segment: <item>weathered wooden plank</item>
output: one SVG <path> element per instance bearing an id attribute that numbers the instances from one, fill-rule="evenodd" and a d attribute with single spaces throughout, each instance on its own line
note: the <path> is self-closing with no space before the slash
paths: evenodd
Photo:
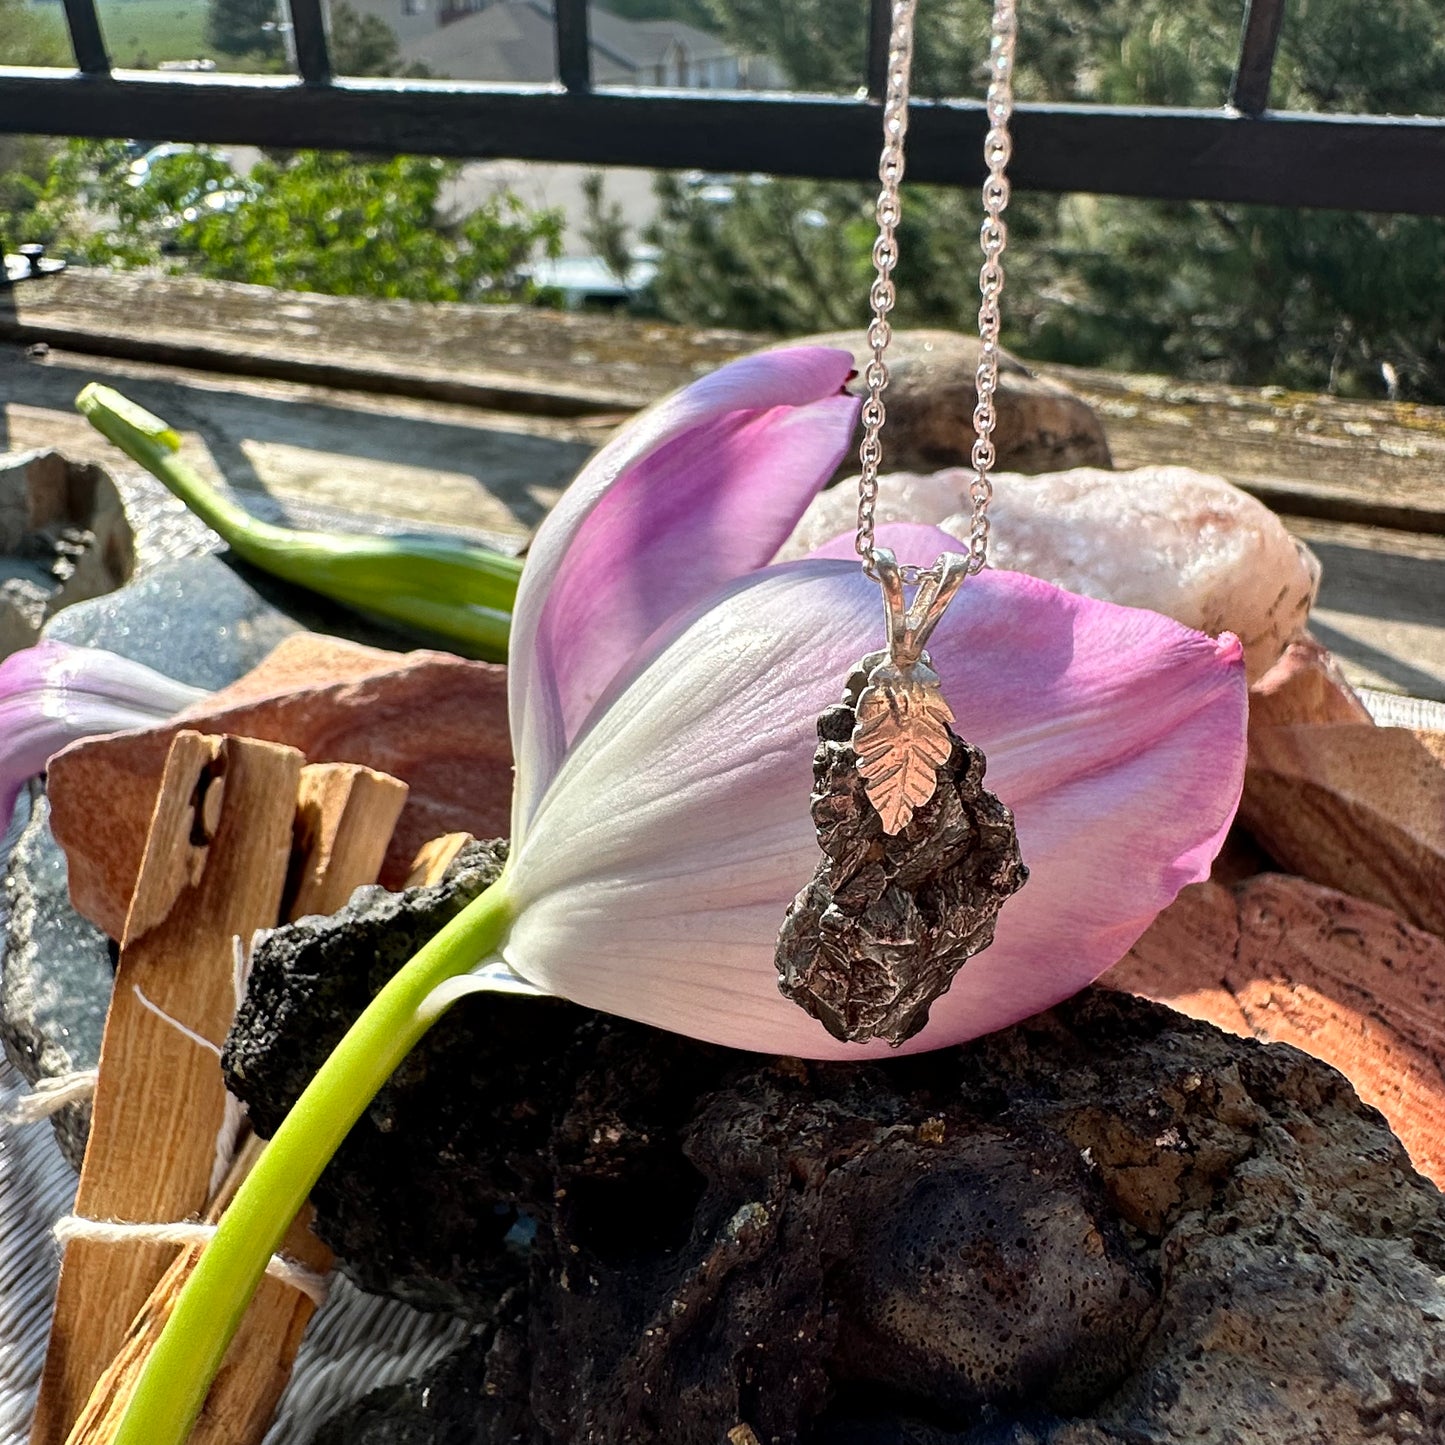
<path id="1" fill-rule="evenodd" d="M 525 306 L 479 306 L 368 300 L 294 293 L 238 284 L 74 268 L 54 278 L 17 289 L 0 309 L 0 339 L 170 365 L 424 398 L 547 416 L 572 417 L 631 411 L 760 343 L 757 337 L 593 315 L 548 312 Z"/>
<path id="2" fill-rule="evenodd" d="M 1116 465 L 1122 469 L 1150 463 L 1174 463 L 1220 474 L 1257 495 L 1280 513 L 1415 531 L 1445 533 L 1445 408 L 1386 401 L 1358 401 L 1268 388 L 1237 387 L 1066 367 L 1050 367 L 1045 370 L 1091 403 L 1102 416 Z"/>
<path id="3" fill-rule="evenodd" d="M 566 316 L 519 308 L 432 306 L 298 295 L 192 280 L 78 271 L 16 295 L 15 323 L 42 332 L 54 324 L 103 349 L 114 335 L 180 336 L 211 354 L 238 348 L 253 371 L 286 370 L 289 357 L 339 367 L 355 388 L 367 387 L 388 367 L 424 380 L 438 356 L 464 386 L 474 357 L 539 394 L 593 397 L 616 408 L 587 418 L 542 417 L 269 379 L 225 380 L 211 373 L 54 351 L 46 363 L 27 362 L 18 349 L 0 348 L 0 446 L 60 445 L 78 457 L 103 460 L 124 482 L 138 471 L 97 440 L 69 408 L 76 389 L 98 373 L 181 426 L 202 473 L 230 481 L 252 506 L 284 504 L 299 523 L 338 527 L 354 514 L 459 530 L 497 545 L 520 545 L 588 453 L 630 409 L 753 347 L 759 337 L 661 326 L 618 317 Z M 1431 697 L 1445 697 L 1445 581 L 1445 408 L 1363 401 L 1058 367 L 1046 368 L 1100 410 L 1118 466 L 1173 462 L 1221 472 L 1285 513 L 1326 562 L 1318 625 L 1354 681 Z"/>
<path id="4" fill-rule="evenodd" d="M 392 523 L 438 531 L 456 529 L 503 550 L 518 548 L 611 425 L 488 412 L 451 404 L 324 389 L 285 382 L 233 378 L 52 351 L 44 362 L 28 361 L 19 349 L 0 345 L 0 451 L 47 446 L 100 461 L 127 491 L 153 489 L 142 469 L 106 443 L 73 409 L 74 396 L 87 380 L 102 379 L 179 426 L 189 459 L 211 484 L 230 483 L 243 504 L 272 519 L 282 506 L 293 524 L 335 530 Z M 148 538 L 142 538 L 141 556 L 146 561 Z"/>
<path id="5" fill-rule="evenodd" d="M 1445 537 L 1287 517 L 1289 529 L 1309 544 L 1322 564 L 1321 590 L 1310 621 L 1313 633 L 1333 653 L 1351 684 L 1445 701 Z"/>
<path id="6" fill-rule="evenodd" d="M 78 270 L 16 292 L 11 314 L 0 308 L 0 336 L 125 357 L 380 392 L 603 420 L 646 404 L 762 341 L 745 333 L 693 330 L 625 318 L 549 313 L 530 308 L 416 304 L 292 294 L 223 283 Z M 1062 367 L 1046 368 L 1100 410 L 1118 466 L 1174 462 L 1222 473 L 1285 513 L 1445 534 L 1445 409 L 1403 403 L 1353 401 L 1261 388 L 1225 386 Z"/>

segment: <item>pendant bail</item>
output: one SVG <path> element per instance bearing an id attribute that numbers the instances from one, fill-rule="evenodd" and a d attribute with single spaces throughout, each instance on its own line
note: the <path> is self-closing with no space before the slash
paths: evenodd
<path id="1" fill-rule="evenodd" d="M 883 594 L 889 659 L 902 672 L 916 666 L 924 655 L 924 648 L 951 600 L 969 573 L 969 558 L 963 554 L 944 551 L 932 568 L 922 574 L 911 605 L 906 601 L 904 576 L 893 552 L 885 547 L 873 551 L 874 571 Z"/>

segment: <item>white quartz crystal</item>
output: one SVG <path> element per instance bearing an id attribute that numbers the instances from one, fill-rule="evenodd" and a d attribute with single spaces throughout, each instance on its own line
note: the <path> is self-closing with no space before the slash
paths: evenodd
<path id="1" fill-rule="evenodd" d="M 1234 632 L 1243 642 L 1250 681 L 1262 674 L 1304 628 L 1319 580 L 1319 562 L 1264 505 L 1221 478 L 1179 466 L 1150 466 L 1127 472 L 1085 468 L 1039 475 L 1001 474 L 995 478 L 990 555 L 991 565 L 1037 576 L 1084 595 L 1160 612 L 1208 633 Z M 968 470 L 952 469 L 928 475 L 885 475 L 880 484 L 877 520 L 931 523 L 961 539 L 968 537 Z M 798 557 L 855 526 L 856 491 L 847 482 L 815 500 L 779 557 Z"/>

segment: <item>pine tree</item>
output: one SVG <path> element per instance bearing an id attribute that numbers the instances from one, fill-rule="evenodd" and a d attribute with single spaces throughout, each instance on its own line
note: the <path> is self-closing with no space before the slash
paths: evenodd
<path id="1" fill-rule="evenodd" d="M 280 59 L 286 51 L 279 25 L 285 21 L 278 9 L 277 0 L 210 0 L 206 31 L 207 42 L 216 50 L 230 56 L 260 56 L 270 60 Z"/>

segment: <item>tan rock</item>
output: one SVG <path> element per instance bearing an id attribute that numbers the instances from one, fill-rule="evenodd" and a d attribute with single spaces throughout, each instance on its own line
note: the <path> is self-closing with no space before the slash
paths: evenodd
<path id="1" fill-rule="evenodd" d="M 1188 887 L 1102 982 L 1163 1003 L 1239 1035 L 1298 1047 L 1341 1070 L 1364 1100 L 1380 1110 L 1408 1150 L 1418 1170 L 1445 1185 L 1445 940 L 1407 924 L 1389 909 L 1295 878 L 1267 873 L 1228 889 L 1210 881 Z"/>
<path id="2" fill-rule="evenodd" d="M 1210 634 L 1232 630 L 1244 644 L 1249 678 L 1260 678 L 1304 628 L 1319 580 L 1319 563 L 1266 506 L 1221 478 L 1180 467 L 1155 466 L 1120 472 L 1083 468 L 1035 476 L 1001 473 L 995 479 L 990 550 L 991 565 L 1040 577 L 1083 595 L 1154 610 Z M 963 540 L 969 535 L 969 470 L 957 468 L 925 475 L 892 473 L 881 480 L 877 521 L 930 523 Z M 856 497 L 847 488 L 835 488 L 815 500 L 778 556 L 785 561 L 853 529 Z"/>
<path id="3" fill-rule="evenodd" d="M 926 470 L 969 464 L 974 438 L 975 377 L 979 350 L 978 338 L 942 329 L 896 330 L 889 347 L 886 446 L 890 468 Z M 994 438 L 999 467 L 1028 474 L 1074 466 L 1112 466 L 1102 423 L 1088 404 L 1058 383 L 1036 375 L 1014 357 L 1003 352 L 996 396 L 997 423 Z M 871 357 L 860 330 L 822 334 L 787 343 L 827 345 L 852 350 L 859 375 L 848 389 L 865 395 L 861 375 Z M 848 464 L 856 474 L 856 461 Z"/>
<path id="4" fill-rule="evenodd" d="M 504 667 L 428 652 L 394 654 L 301 634 L 285 642 L 254 672 L 181 717 L 159 727 L 78 742 L 52 760 L 48 772 L 52 828 L 68 856 L 71 894 L 77 909 L 113 937 L 120 936 L 171 736 L 183 725 L 297 746 L 311 762 L 356 762 L 403 779 L 411 789 L 383 867 L 382 882 L 400 887 L 421 844 L 442 834 L 466 830 L 487 839 L 509 832 L 512 767 Z"/>
<path id="5" fill-rule="evenodd" d="M 1239 817 L 1267 851 L 1284 866 L 1318 883 L 1343 890 L 1391 908 L 1415 925 L 1445 936 L 1445 732 L 1376 726 L 1366 723 L 1337 723 L 1318 725 L 1251 726 L 1246 781 Z"/>

